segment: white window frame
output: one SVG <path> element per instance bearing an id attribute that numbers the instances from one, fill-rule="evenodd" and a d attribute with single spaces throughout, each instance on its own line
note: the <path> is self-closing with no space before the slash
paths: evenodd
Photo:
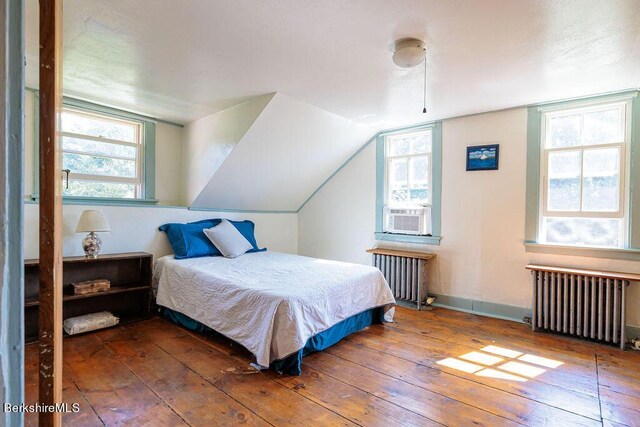
<path id="1" fill-rule="evenodd" d="M 136 177 L 122 177 L 103 175 L 69 172 L 69 180 L 76 180 L 134 185 L 135 190 L 134 199 L 139 199 L 143 198 L 144 190 L 144 146 L 143 123 L 139 121 L 116 118 L 107 114 L 89 112 L 79 108 L 64 106 L 62 112 L 69 112 L 80 116 L 84 116 L 118 124 L 133 125 L 135 129 L 135 142 L 130 142 L 95 136 L 70 132 L 60 132 L 61 137 L 67 137 L 85 140 L 89 140 L 136 148 Z M 116 156 L 86 152 L 75 150 L 69 150 L 62 148 L 62 154 L 66 153 L 83 155 L 120 160 L 126 160 L 130 161 L 133 159 Z M 100 198 L 96 196 L 85 196 L 88 197 Z"/>
<path id="2" fill-rule="evenodd" d="M 433 130 L 430 128 L 422 130 L 403 133 L 396 133 L 385 136 L 385 140 L 384 144 L 385 148 L 385 171 L 384 196 L 385 206 L 393 208 L 416 208 L 427 207 L 431 208 L 433 203 L 433 164 L 432 160 L 433 144 Z M 409 191 L 411 187 L 410 185 L 411 181 L 410 159 L 416 157 L 425 157 L 425 155 L 428 159 L 427 189 L 428 199 L 426 203 L 413 203 L 409 202 L 405 203 L 392 202 L 390 199 L 390 187 L 391 161 L 399 159 L 407 159 L 407 167 L 408 173 L 407 182 Z M 429 143 L 430 147 L 428 152 L 416 154 L 394 155 L 390 154 L 390 149 L 391 141 L 395 139 L 408 138 L 429 133 L 430 137 Z"/>
<path id="3" fill-rule="evenodd" d="M 622 219 L 620 240 L 623 248 L 629 245 L 629 236 L 630 160 L 632 99 L 624 98 L 624 99 L 595 102 L 579 103 L 569 106 L 553 108 L 541 108 L 541 130 L 540 153 L 541 157 L 540 178 L 540 192 L 538 222 L 538 241 L 548 244 L 555 244 L 546 242 L 545 218 L 599 218 Z M 546 141 L 549 136 L 548 132 L 547 121 L 553 117 L 604 110 L 613 107 L 622 108 L 624 132 L 622 132 L 623 140 L 615 143 L 572 146 L 573 147 L 546 148 Z M 585 151 L 615 147 L 620 148 L 619 205 L 617 211 L 582 211 L 583 183 L 584 175 L 582 170 Z M 561 152 L 564 151 L 581 151 L 580 192 L 580 211 L 557 211 L 548 209 L 548 160 L 550 152 Z"/>

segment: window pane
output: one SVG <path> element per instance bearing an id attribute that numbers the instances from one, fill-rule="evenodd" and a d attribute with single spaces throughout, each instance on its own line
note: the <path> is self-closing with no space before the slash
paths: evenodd
<path id="1" fill-rule="evenodd" d="M 424 183 L 428 183 L 429 173 L 429 156 L 417 156 L 410 158 L 410 178 L 412 185 L 419 182 Z"/>
<path id="2" fill-rule="evenodd" d="M 610 247 L 621 247 L 623 243 L 621 239 L 622 220 L 618 219 L 592 218 L 552 218 L 548 217 L 544 219 L 545 223 L 544 228 L 546 233 L 545 240 L 548 243 L 568 245 L 580 245 Z"/>
<path id="3" fill-rule="evenodd" d="M 68 153 L 63 153 L 63 169 L 70 169 L 72 174 L 74 173 L 134 178 L 136 177 L 136 162 L 131 160 L 124 160 Z"/>
<path id="4" fill-rule="evenodd" d="M 409 191 L 409 201 L 413 204 L 428 204 L 429 200 L 429 196 L 427 187 L 426 186 L 416 186 L 412 187 Z"/>
<path id="5" fill-rule="evenodd" d="M 584 115 L 584 126 L 583 133 L 584 135 L 583 144 L 587 145 L 611 143 L 622 142 L 624 139 L 622 123 L 623 125 L 622 108 L 612 109 L 592 112 Z"/>
<path id="6" fill-rule="evenodd" d="M 429 173 L 429 156 L 417 156 L 415 157 L 411 157 L 409 161 L 409 166 L 410 180 L 409 201 L 415 204 L 427 204 L 429 201 L 428 187 Z"/>
<path id="7" fill-rule="evenodd" d="M 411 138 L 411 154 L 419 154 L 426 153 L 431 151 L 431 133 L 430 131 L 415 136 Z"/>
<path id="8" fill-rule="evenodd" d="M 392 156 L 406 155 L 410 153 L 411 146 L 410 145 L 411 141 L 410 138 L 391 138 L 389 144 L 389 154 Z"/>
<path id="9" fill-rule="evenodd" d="M 548 192 L 547 209 L 553 211 L 578 211 L 580 208 L 580 183 L 581 151 L 562 151 L 560 152 L 550 152 L 548 158 Z"/>
<path id="10" fill-rule="evenodd" d="M 390 202 L 393 203 L 404 203 L 408 201 L 408 199 L 409 193 L 407 189 L 392 189 L 390 192 Z"/>
<path id="11" fill-rule="evenodd" d="M 408 162 L 406 158 L 401 159 L 392 159 L 390 162 L 390 172 L 389 177 L 390 181 L 389 184 L 390 188 L 408 188 Z"/>
<path id="12" fill-rule="evenodd" d="M 68 110 L 62 111 L 62 131 L 83 134 L 98 137 L 108 138 L 123 141 L 132 142 L 136 142 L 136 131 L 139 125 L 104 119 L 88 114 L 81 114 Z"/>
<path id="13" fill-rule="evenodd" d="M 546 144 L 546 148 L 555 148 L 577 146 L 581 145 L 581 127 L 582 115 L 579 114 L 564 116 L 552 117 L 547 122 L 548 129 L 547 133 Z"/>
<path id="14" fill-rule="evenodd" d="M 63 137 L 63 150 L 69 150 L 86 152 L 88 154 L 106 155 L 109 156 L 121 157 L 135 160 L 137 156 L 137 149 L 134 147 L 90 140 L 79 139 L 67 137 Z"/>
<path id="15" fill-rule="evenodd" d="M 583 210 L 587 211 L 614 212 L 618 211 L 619 207 L 619 200 L 620 150 L 617 146 L 613 148 L 597 149 L 584 150 L 584 155 L 583 174 Z"/>
<path id="16" fill-rule="evenodd" d="M 63 195 L 68 196 L 98 197 L 119 198 L 135 198 L 136 194 L 135 190 L 136 186 L 132 184 L 128 184 L 101 182 L 76 180 L 70 179 L 69 182 L 69 189 L 63 189 Z"/>

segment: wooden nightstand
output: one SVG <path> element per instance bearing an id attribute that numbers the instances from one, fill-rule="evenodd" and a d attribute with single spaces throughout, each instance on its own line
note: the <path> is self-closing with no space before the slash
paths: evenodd
<path id="1" fill-rule="evenodd" d="M 63 257 L 63 305 L 63 319 L 101 311 L 109 311 L 119 318 L 121 324 L 150 317 L 152 269 L 153 255 L 142 252 L 106 254 L 94 259 L 83 257 Z M 37 341 L 38 333 L 39 261 L 35 260 L 25 260 L 25 342 Z M 109 279 L 112 285 L 108 291 L 83 295 L 74 295 L 70 283 L 96 279 Z"/>

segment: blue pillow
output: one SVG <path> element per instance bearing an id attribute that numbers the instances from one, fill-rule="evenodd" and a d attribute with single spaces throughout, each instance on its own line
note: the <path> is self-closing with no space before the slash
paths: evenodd
<path id="1" fill-rule="evenodd" d="M 260 249 L 257 244 L 254 232 L 255 228 L 255 224 L 249 220 L 239 221 L 227 220 L 236 227 L 241 234 L 250 242 L 253 248 L 246 253 L 266 251 L 268 249 L 264 248 Z M 222 221 L 219 219 L 214 219 L 211 221 Z"/>
<path id="2" fill-rule="evenodd" d="M 185 224 L 179 223 L 170 223 L 160 226 L 159 230 L 166 233 L 170 244 L 173 250 L 175 259 L 183 259 L 208 256 L 222 256 L 222 254 L 205 235 L 203 230 L 218 225 L 222 220 L 218 218 L 197 221 Z M 255 228 L 255 224 L 250 220 L 238 221 L 229 220 L 251 244 L 253 248 L 246 253 L 261 252 L 268 249 L 258 247 L 254 232 Z"/>
<path id="3" fill-rule="evenodd" d="M 208 219 L 185 224 L 175 223 L 164 224 L 158 229 L 166 233 L 174 253 L 175 259 L 182 259 L 209 256 L 222 256 L 220 252 L 206 236 L 203 231 L 206 228 L 210 228 L 217 225 L 222 221 L 219 219 Z"/>

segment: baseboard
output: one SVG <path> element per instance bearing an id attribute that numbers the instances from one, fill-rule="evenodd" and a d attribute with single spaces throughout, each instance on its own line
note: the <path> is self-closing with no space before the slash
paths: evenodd
<path id="1" fill-rule="evenodd" d="M 524 317 L 531 317 L 532 313 L 530 308 L 519 307 L 489 302 L 485 301 L 475 300 L 452 296 L 448 295 L 432 294 L 436 297 L 436 301 L 434 302 L 433 306 L 445 308 L 485 316 L 522 323 Z"/>
<path id="2" fill-rule="evenodd" d="M 520 307 L 501 304 L 446 295 L 434 294 L 430 294 L 436 297 L 436 301 L 433 304 L 433 306 L 474 314 L 522 323 L 524 317 L 531 317 L 532 313 L 530 308 Z M 625 329 L 626 337 L 630 339 L 640 338 L 640 326 L 632 325 L 627 325 Z M 415 303 L 411 305 L 415 308 Z"/>
<path id="3" fill-rule="evenodd" d="M 627 325 L 625 329 L 625 332 L 627 339 L 633 339 L 640 338 L 640 326 L 632 325 Z"/>

